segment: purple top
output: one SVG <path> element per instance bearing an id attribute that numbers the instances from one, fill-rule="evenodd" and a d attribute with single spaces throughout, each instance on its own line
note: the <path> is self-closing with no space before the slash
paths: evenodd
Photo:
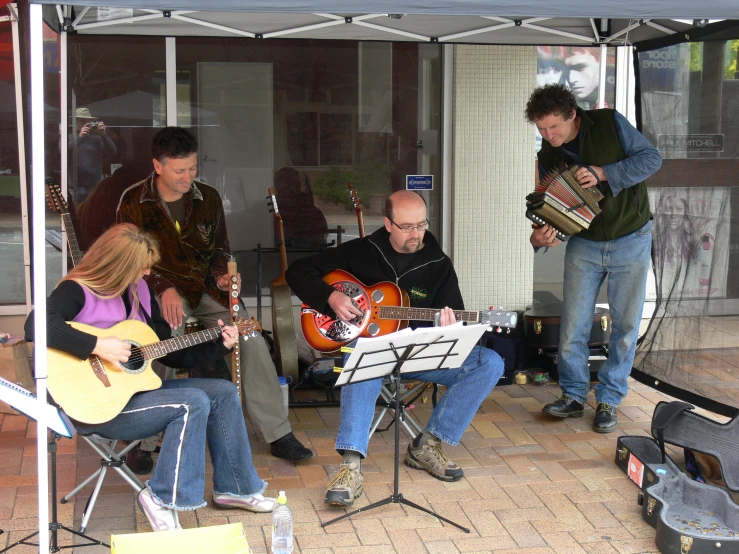
<path id="1" fill-rule="evenodd" d="M 100 328 L 109 328 L 122 321 L 129 319 L 123 299 L 119 296 L 113 298 L 105 299 L 95 296 L 87 287 L 80 285 L 85 295 L 85 302 L 81 311 L 74 317 L 73 321 L 87 324 Z M 140 279 L 136 284 L 140 306 L 138 312 L 132 318 L 146 323 L 144 312 L 151 317 L 151 297 L 149 288 L 144 280 Z M 129 287 L 128 296 L 132 307 L 133 305 L 133 296 L 132 291 Z"/>

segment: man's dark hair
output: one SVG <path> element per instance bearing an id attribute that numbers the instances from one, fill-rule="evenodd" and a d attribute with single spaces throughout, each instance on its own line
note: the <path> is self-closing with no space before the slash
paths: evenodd
<path id="1" fill-rule="evenodd" d="M 187 157 L 198 151 L 198 142 L 196 137 L 191 133 L 185 129 L 180 127 L 165 127 L 156 134 L 152 141 L 152 157 L 162 163 L 165 158 L 170 158 L 179 159 Z"/>
<path id="2" fill-rule="evenodd" d="M 526 117 L 528 121 L 532 123 L 549 115 L 562 115 L 565 119 L 569 119 L 577 108 L 577 103 L 575 98 L 571 91 L 565 86 L 561 84 L 550 84 L 534 90 L 529 99 L 526 106 Z"/>

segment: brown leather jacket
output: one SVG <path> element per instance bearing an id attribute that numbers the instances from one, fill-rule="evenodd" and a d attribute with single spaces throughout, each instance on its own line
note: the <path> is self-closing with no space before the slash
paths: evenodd
<path id="1" fill-rule="evenodd" d="M 133 223 L 153 235 L 159 243 L 161 259 L 154 267 L 147 280 L 157 296 L 173 286 L 192 308 L 197 307 L 204 291 L 208 292 L 211 296 L 225 307 L 229 306 L 227 293 L 219 290 L 216 285 L 216 278 L 226 273 L 230 250 L 221 198 L 214 189 L 202 183 L 193 182 L 191 189 L 185 196 L 184 224 L 178 233 L 166 203 L 161 199 L 155 185 L 156 172 L 146 179 L 128 188 L 121 197 L 117 212 L 117 221 Z"/>

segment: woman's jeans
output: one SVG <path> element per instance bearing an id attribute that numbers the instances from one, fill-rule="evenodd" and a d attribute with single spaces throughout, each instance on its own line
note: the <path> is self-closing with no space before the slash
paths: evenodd
<path id="1" fill-rule="evenodd" d="M 593 322 L 596 300 L 604 280 L 608 276 L 608 299 L 612 324 L 608 358 L 597 373 L 599 382 L 595 387 L 596 402 L 618 406 L 628 391 L 628 378 L 632 368 L 646 291 L 646 284 L 651 259 L 652 221 L 637 231 L 612 241 L 591 241 L 574 236 L 568 240 L 565 257 L 563 313 L 559 344 L 559 384 L 563 392 L 579 402 L 585 403 L 589 389 L 590 375 L 588 365 L 589 350 L 587 345 Z"/>
<path id="2" fill-rule="evenodd" d="M 246 428 L 236 387 L 230 382 L 219 379 L 177 379 L 164 381 L 160 389 L 135 395 L 120 414 L 108 422 L 90 427 L 78 426 L 80 434 L 95 433 L 112 439 L 139 440 L 166 430 L 153 477 L 146 483 L 158 505 L 181 511 L 204 507 L 205 443 L 207 439 L 213 466 L 214 492 L 245 496 L 263 492 L 266 487 L 254 468 Z"/>
<path id="3" fill-rule="evenodd" d="M 497 353 L 487 348 L 475 346 L 460 368 L 408 373 L 402 374 L 402 378 L 446 385 L 447 390 L 435 408 L 425 429 L 438 438 L 452 445 L 456 445 L 471 422 L 479 406 L 492 390 L 504 371 L 503 361 Z M 340 425 L 335 448 L 341 453 L 346 450 L 358 452 L 362 457 L 366 457 L 369 443 L 369 432 L 374 415 L 376 402 L 382 386 L 382 378 L 341 387 Z"/>

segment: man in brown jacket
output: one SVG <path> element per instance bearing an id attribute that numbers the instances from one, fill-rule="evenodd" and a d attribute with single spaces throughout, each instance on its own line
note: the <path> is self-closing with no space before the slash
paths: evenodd
<path id="1" fill-rule="evenodd" d="M 227 267 L 230 251 L 221 199 L 217 191 L 202 183 L 194 181 L 197 171 L 197 139 L 184 128 L 168 127 L 159 131 L 152 141 L 154 172 L 147 179 L 128 188 L 122 195 L 117 212 L 118 222 L 130 222 L 155 236 L 160 245 L 161 258 L 147 279 L 157 296 L 163 316 L 172 327 L 174 335 L 182 335 L 188 316 L 195 315 L 206 327 L 215 326 L 219 318 L 225 320 L 229 317 L 229 282 Z M 264 340 L 241 339 L 241 349 L 243 372 L 243 387 L 248 413 L 255 426 L 270 444 L 274 456 L 296 461 L 310 458 L 313 454 L 295 438 L 283 406 L 282 395 L 276 371 Z"/>

